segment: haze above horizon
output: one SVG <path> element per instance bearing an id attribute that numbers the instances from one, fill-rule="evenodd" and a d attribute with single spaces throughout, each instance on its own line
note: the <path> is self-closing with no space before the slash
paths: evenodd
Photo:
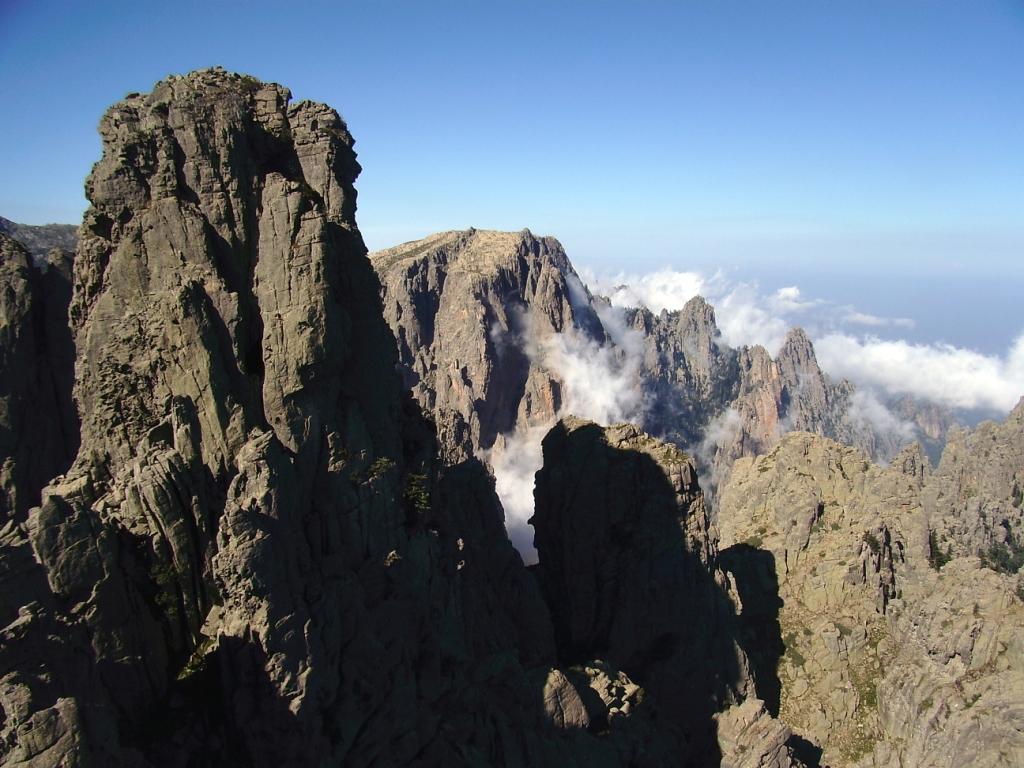
<path id="1" fill-rule="evenodd" d="M 449 228 L 529 229 L 559 237 L 574 261 L 600 271 L 647 272 L 663 265 L 712 272 L 722 267 L 762 281 L 766 291 L 798 282 L 835 301 L 850 301 L 850 285 L 868 293 L 874 276 L 886 276 L 880 295 L 904 297 L 909 307 L 899 315 L 932 316 L 928 337 L 1000 352 L 1022 330 L 1015 310 L 1024 275 L 1024 4 L 1010 0 L 867 2 L 517 3 L 436 2 L 308 3 L 298 9 L 270 3 L 183 2 L 159 7 L 127 2 L 14 2 L 0 4 L 0 95 L 11 108 L 0 125 L 0 215 L 25 223 L 78 222 L 86 205 L 81 183 L 101 151 L 95 127 L 105 108 L 131 91 L 147 91 L 166 75 L 216 65 L 284 84 L 295 96 L 329 103 L 348 120 L 364 170 L 358 184 L 360 229 L 374 250 Z M 963 297 L 995 297 L 984 309 L 998 329 L 975 324 L 964 337 L 941 325 L 945 296 L 915 297 L 914 287 L 923 276 L 936 285 L 970 284 Z"/>

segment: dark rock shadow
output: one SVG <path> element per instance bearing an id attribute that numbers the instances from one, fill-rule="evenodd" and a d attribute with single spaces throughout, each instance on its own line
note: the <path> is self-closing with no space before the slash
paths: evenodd
<path id="1" fill-rule="evenodd" d="M 774 716 L 778 716 L 781 696 L 781 684 L 778 674 L 779 661 L 785 650 L 778 618 L 783 602 L 779 596 L 779 587 L 775 569 L 775 559 L 771 552 L 741 542 L 720 552 L 719 564 L 734 577 L 743 610 L 738 618 L 740 631 L 738 639 L 749 660 L 758 697 L 764 701 L 767 709 Z"/>
<path id="2" fill-rule="evenodd" d="M 823 752 L 822 748 L 810 741 L 794 733 L 786 743 L 793 755 L 809 768 L 820 768 Z"/>
<path id="3" fill-rule="evenodd" d="M 266 673 L 268 658 L 257 642 L 223 635 L 215 645 L 197 651 L 171 684 L 167 694 L 143 726 L 127 737 L 126 742 L 143 752 L 151 764 L 179 768 L 237 767 L 317 764 L 315 743 L 297 717 L 273 688 Z"/>
<path id="4" fill-rule="evenodd" d="M 645 688 L 661 729 L 673 735 L 680 765 L 718 765 L 721 760 L 714 714 L 749 692 L 734 648 L 744 644 L 732 603 L 715 578 L 706 543 L 706 520 L 690 519 L 706 514 L 695 476 L 681 478 L 682 490 L 672 486 L 664 468 L 646 453 L 611 446 L 599 425 L 560 422 L 544 440 L 545 467 L 537 474 L 535 526 L 540 561 L 536 573 L 554 622 L 558 659 L 563 666 L 585 663 L 589 659 L 605 659 Z"/>

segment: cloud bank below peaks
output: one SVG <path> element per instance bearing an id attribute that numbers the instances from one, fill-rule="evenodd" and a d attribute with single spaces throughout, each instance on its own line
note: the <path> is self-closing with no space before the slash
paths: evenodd
<path id="1" fill-rule="evenodd" d="M 643 306 L 654 312 L 679 310 L 694 296 L 701 295 L 714 306 L 722 340 L 730 346 L 763 345 L 774 357 L 782 346 L 788 329 L 801 325 L 813 341 L 821 369 L 834 378 L 847 378 L 859 387 L 872 390 L 883 399 L 905 395 L 954 409 L 985 412 L 1004 416 L 1024 394 L 1024 333 L 1001 355 L 989 355 L 943 343 L 914 343 L 899 339 L 883 339 L 875 335 L 885 328 L 891 333 L 915 327 L 912 317 L 882 317 L 859 311 L 854 307 L 805 296 L 796 285 L 764 293 L 756 281 L 732 281 L 721 271 L 708 275 L 699 272 L 662 269 L 651 273 L 599 275 L 585 268 L 581 273 L 593 293 L 607 296 L 614 307 Z M 865 407 L 865 413 L 878 409 Z"/>
<path id="2" fill-rule="evenodd" d="M 536 562 L 537 554 L 533 546 L 533 531 L 528 522 L 534 510 L 534 476 L 543 464 L 541 442 L 558 417 L 573 415 L 606 425 L 625 421 L 642 424 L 645 404 L 640 372 L 644 341 L 638 332 L 623 326 L 619 309 L 599 313 L 611 342 L 601 344 L 573 327 L 561 333 L 536 333 L 528 316 L 521 316 L 519 324 L 520 330 L 514 340 L 526 353 L 534 367 L 549 374 L 561 383 L 562 403 L 554 418 L 504 435 L 484 457 L 491 467 L 495 478 L 496 491 L 505 510 L 506 526 L 510 539 L 528 564 Z M 590 302 L 581 283 L 576 286 L 569 280 L 574 304 L 578 301 Z M 504 334 L 500 329 L 492 329 L 492 337 Z"/>
<path id="3" fill-rule="evenodd" d="M 1003 416 L 1012 409 L 1024 393 L 1024 334 L 1018 337 L 1004 356 L 985 355 L 975 351 L 946 344 L 913 344 L 901 340 L 893 341 L 870 337 L 857 339 L 849 335 L 831 333 L 814 342 L 821 367 L 834 376 L 845 377 L 856 383 L 874 387 L 892 395 L 907 395 L 956 409 L 993 411 Z"/>

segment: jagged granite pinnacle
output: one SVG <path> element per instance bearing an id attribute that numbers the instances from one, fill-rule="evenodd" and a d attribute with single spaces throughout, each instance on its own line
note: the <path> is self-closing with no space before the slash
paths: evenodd
<path id="1" fill-rule="evenodd" d="M 400 383 L 396 343 L 383 317 L 380 290 L 354 219 L 356 160 L 347 126 L 331 108 L 310 102 L 292 103 L 284 87 L 215 69 L 172 77 L 111 107 L 100 124 L 104 152 L 85 185 L 90 202 L 75 256 L 69 321 L 77 351 L 74 388 L 82 442 L 71 467 L 40 490 L 38 506 L 7 521 L 0 528 L 0 763 L 47 768 L 66 765 L 154 766 L 200 764 L 287 765 L 703 765 L 711 749 L 739 756 L 770 754 L 774 766 L 796 765 L 779 737 L 787 732 L 749 700 L 742 709 L 702 711 L 702 723 L 662 725 L 670 715 L 612 657 L 563 668 L 548 605 L 506 536 L 492 481 L 478 460 L 439 452 L 434 431 Z M 551 295 L 551 325 L 584 322 L 588 311 L 554 314 L 571 290 L 562 272 L 521 270 L 514 262 L 504 274 L 523 295 Z M 38 346 L 21 333 L 32 301 L 17 299 L 13 333 L 0 338 L 0 354 L 19 360 Z M 513 247 L 515 263 L 555 246 L 524 233 Z M 687 743 L 679 734 L 711 734 L 714 716 L 723 722 L 724 745 Z M 5 271 L 11 254 L 15 282 L 25 276 L 27 253 L 4 241 Z"/>

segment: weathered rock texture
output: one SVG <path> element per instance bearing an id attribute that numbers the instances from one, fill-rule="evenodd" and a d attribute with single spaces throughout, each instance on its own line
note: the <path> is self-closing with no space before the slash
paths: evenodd
<path id="1" fill-rule="evenodd" d="M 883 429 L 865 418 L 857 398 L 862 396 L 848 380 L 832 381 L 819 367 L 812 343 L 802 328 L 791 329 L 775 359 L 761 346 L 730 348 L 721 341 L 713 309 L 702 297 L 695 297 L 679 311 L 654 314 L 644 308 L 624 310 L 627 324 L 641 333 L 646 342 L 641 375 L 648 402 L 647 425 L 654 433 L 681 446 L 698 446 L 705 478 L 715 488 L 726 479 L 734 460 L 767 452 L 788 432 L 805 430 L 860 448 L 876 459 L 888 461 L 909 438 L 902 432 Z M 934 444 L 940 444 L 952 416 L 933 408 Z M 910 430 L 921 408 L 908 397 L 900 404 Z"/>
<path id="2" fill-rule="evenodd" d="M 595 657 L 607 659 L 645 687 L 647 703 L 657 708 L 662 722 L 661 737 L 671 736 L 699 754 L 693 765 L 717 765 L 723 759 L 714 715 L 747 698 L 744 712 L 724 716 L 732 758 L 755 748 L 752 765 L 789 765 L 791 755 L 786 745 L 790 732 L 763 714 L 739 638 L 729 583 L 717 564 L 717 537 L 709 521 L 692 462 L 675 447 L 657 440 L 629 425 L 607 427 L 571 418 L 560 421 L 544 440 L 544 468 L 537 474 L 535 526 L 540 561 L 535 571 L 551 613 L 561 663 L 575 666 Z"/>
<path id="3" fill-rule="evenodd" d="M 70 468 L 39 469 L 25 451 L 27 422 L 12 421 L 10 485 L 15 512 L 0 520 L 0 763 L 19 766 L 372 765 L 702 765 L 716 751 L 712 719 L 718 716 L 737 764 L 790 765 L 787 730 L 755 704 L 719 713 L 753 688 L 734 642 L 712 636 L 730 619 L 693 468 L 673 450 L 622 428 L 623 450 L 646 455 L 634 478 L 629 461 L 615 474 L 634 507 L 609 506 L 601 524 L 637 528 L 636 542 L 615 555 L 613 530 L 600 531 L 601 548 L 589 566 L 573 553 L 572 568 L 613 566 L 637 596 L 645 587 L 626 570 L 653 576 L 659 614 L 629 604 L 630 591 L 601 591 L 612 612 L 587 634 L 587 654 L 550 615 L 542 593 L 507 539 L 492 481 L 476 459 L 438 453 L 434 431 L 399 382 L 395 340 L 383 319 L 379 285 L 354 222 L 356 157 L 346 125 L 333 109 L 309 102 L 290 104 L 287 89 L 214 69 L 166 80 L 113 106 L 102 119 L 103 155 L 86 184 L 90 201 L 75 259 L 70 323 L 78 353 L 74 389 L 81 420 L 81 446 Z M 31 269 L 26 252 L 4 239 L 3 359 L 40 370 Z M 660 671 L 704 686 L 692 703 L 655 679 L 633 680 L 632 670 L 642 677 Z M 570 290 L 560 272 L 533 276 L 517 290 L 555 296 Z M 457 396 L 461 409 L 487 381 L 484 362 Z M 542 315 L 555 328 L 585 322 L 585 311 Z M 31 489 L 50 480 L 24 521 L 23 473 Z M 544 498 L 569 500 L 569 490 L 549 473 Z M 527 373 L 524 388 L 542 400 L 555 390 Z M 715 666 L 731 660 L 727 679 L 711 680 L 698 656 Z M 491 340 L 492 324 L 472 313 L 465 326 Z M 31 393 L 12 384 L 4 407 L 20 408 Z M 478 440 L 486 419 L 467 413 L 466 426 Z M 553 526 L 583 527 L 549 506 Z M 586 476 L 594 469 L 575 453 L 565 461 Z M 555 550 L 544 573 L 567 573 Z M 529 253 L 554 245 L 522 236 Z M 607 578 L 594 570 L 583 584 Z"/>
<path id="4" fill-rule="evenodd" d="M 806 429 L 862 448 L 877 458 L 889 460 L 908 436 L 880 429 L 860 415 L 853 386 L 848 381 L 832 382 L 819 368 L 811 342 L 801 329 L 793 329 L 775 360 L 762 346 L 730 348 L 721 341 L 712 306 L 697 296 L 680 311 L 655 314 L 644 308 L 619 310 L 586 291 L 557 240 L 520 233 L 477 232 L 446 232 L 370 255 L 383 286 L 385 316 L 398 339 L 400 367 L 417 400 L 441 425 L 441 441 L 459 456 L 489 449 L 506 434 L 552 420 L 573 397 L 564 372 L 543 354 L 554 335 L 566 335 L 584 355 L 601 346 L 633 364 L 627 369 L 646 431 L 698 453 L 706 483 L 714 490 L 736 458 L 766 452 L 787 432 Z M 925 421 L 940 442 L 948 422 L 940 411 Z M 908 423 L 924 413 L 908 400 L 900 405 Z"/>
<path id="5" fill-rule="evenodd" d="M 823 749 L 822 764 L 837 766 L 1012 766 L 1024 762 L 1024 633 L 1024 609 L 1016 545 L 1021 531 L 1014 487 L 1024 467 L 1021 455 L 1023 405 L 1003 425 L 983 424 L 972 432 L 955 432 L 934 475 L 920 446 L 907 447 L 885 470 L 872 465 L 864 453 L 812 434 L 792 433 L 765 457 L 738 460 L 721 494 L 718 520 L 724 546 L 722 561 L 739 587 L 743 628 L 749 638 L 761 637 L 765 657 L 752 665 L 764 675 L 777 674 L 779 697 L 765 700 L 785 723 Z M 781 635 L 783 643 L 774 649 L 762 639 Z"/>
<path id="6" fill-rule="evenodd" d="M 382 280 L 384 313 L 398 341 L 400 369 L 405 382 L 423 408 L 434 415 L 442 439 L 457 456 L 491 448 L 503 434 L 551 422 L 563 406 L 563 385 L 557 372 L 545 366 L 538 351 L 553 334 L 576 331 L 603 343 L 605 332 L 560 244 L 553 237 L 535 238 L 528 230 L 510 233 L 471 230 L 463 232 L 447 232 L 369 255 Z"/>
<path id="7" fill-rule="evenodd" d="M 163 81 L 150 95 L 132 95 L 106 113 L 101 125 L 105 153 L 86 184 L 90 200 L 75 265 L 71 321 L 79 352 L 75 392 L 82 416 L 82 449 L 69 473 L 49 486 L 25 525 L 5 528 L 3 677 L 0 683 L 4 761 L 14 764 L 187 764 L 195 760 L 271 764 L 488 761 L 487 755 L 526 754 L 530 740 L 545 743 L 542 709 L 522 703 L 529 689 L 519 660 L 537 666 L 554 657 L 550 629 L 540 598 L 502 532 L 499 509 L 483 471 L 467 464 L 441 476 L 434 470 L 432 435 L 400 393 L 392 338 L 381 316 L 377 284 L 354 222 L 356 162 L 346 126 L 332 109 L 307 102 L 290 105 L 287 90 L 216 70 Z M 505 705 L 536 726 L 504 744 L 496 739 Z"/>
<path id="8" fill-rule="evenodd" d="M 15 241 L 0 232 L 0 525 L 13 518 L 23 519 L 29 508 L 39 503 L 41 490 L 46 483 L 69 466 L 78 448 L 78 424 L 71 393 L 74 370 L 74 350 L 67 322 L 67 311 L 71 293 L 71 254 L 57 250 L 49 252 L 41 267 L 36 266 L 27 250 Z"/>

